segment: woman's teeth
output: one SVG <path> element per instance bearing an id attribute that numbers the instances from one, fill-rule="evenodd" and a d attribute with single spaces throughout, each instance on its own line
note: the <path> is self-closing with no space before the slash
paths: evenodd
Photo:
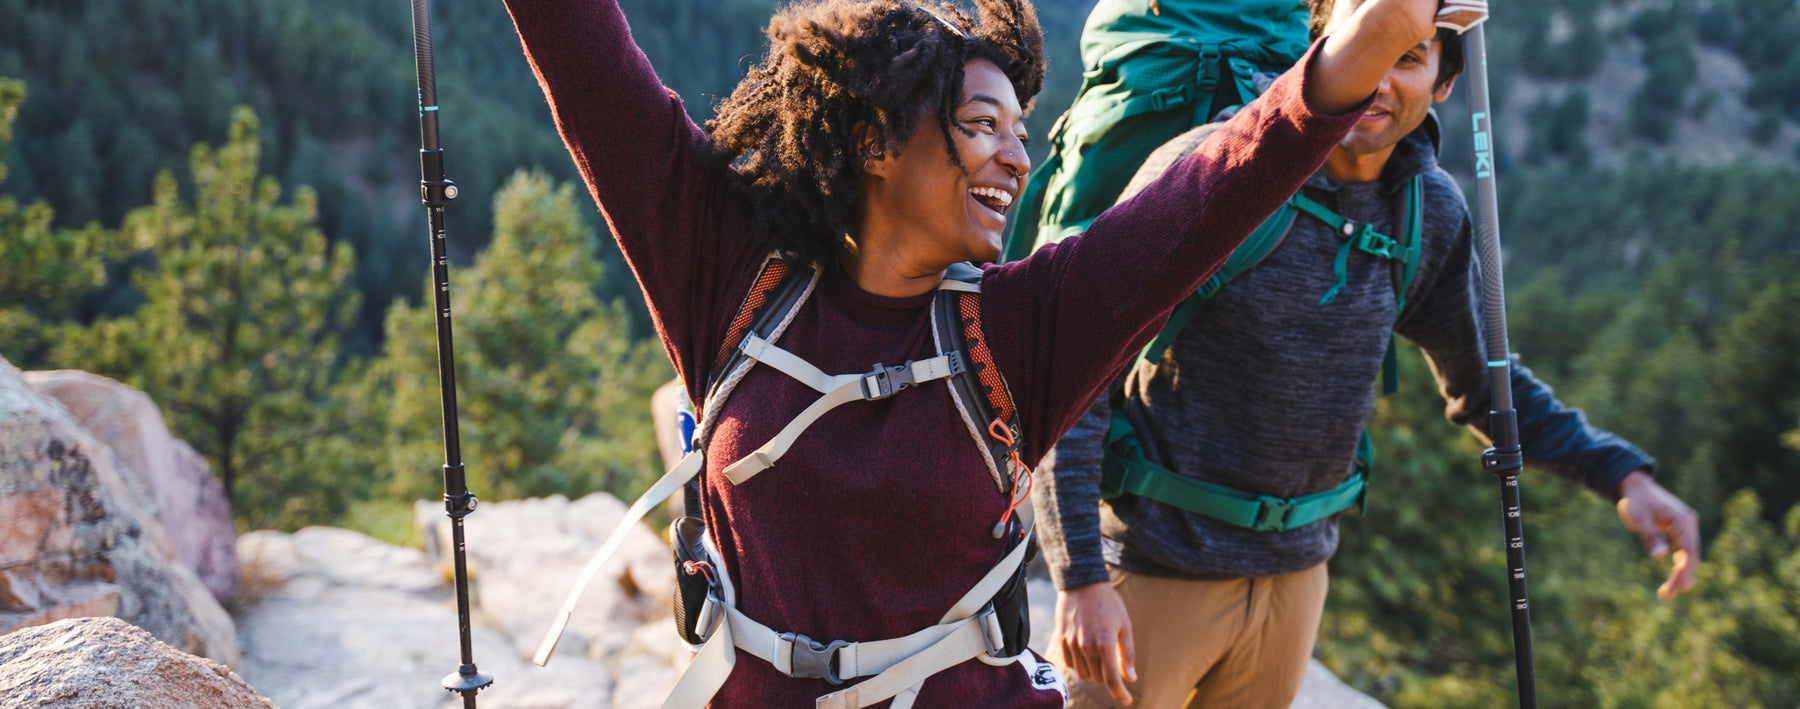
<path id="1" fill-rule="evenodd" d="M 995 209 L 1003 214 L 1011 204 L 1014 198 L 1011 194 L 998 188 L 984 187 L 975 187 L 970 189 L 970 193 L 980 202 Z"/>

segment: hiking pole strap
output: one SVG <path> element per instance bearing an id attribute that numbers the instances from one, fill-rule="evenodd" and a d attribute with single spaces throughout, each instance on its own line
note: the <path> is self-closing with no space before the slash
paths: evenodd
<path id="1" fill-rule="evenodd" d="M 697 475 L 704 467 L 704 456 L 698 449 L 685 456 L 634 503 L 614 528 L 597 553 L 591 558 L 567 596 L 532 659 L 533 663 L 544 667 L 566 628 L 585 588 L 618 550 L 630 532 L 649 510 L 660 504 Z"/>

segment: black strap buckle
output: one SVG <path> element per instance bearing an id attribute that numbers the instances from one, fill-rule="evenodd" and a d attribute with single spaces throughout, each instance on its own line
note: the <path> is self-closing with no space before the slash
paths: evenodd
<path id="1" fill-rule="evenodd" d="M 863 377 L 862 382 L 863 395 L 866 400 L 877 400 L 889 397 L 916 384 L 913 368 L 915 361 L 909 360 L 901 365 L 890 367 L 877 364 L 871 372 Z M 961 352 L 952 352 L 947 354 L 952 377 L 965 371 Z"/>
<path id="2" fill-rule="evenodd" d="M 836 673 L 833 662 L 838 649 L 848 645 L 847 641 L 837 640 L 826 643 L 821 643 L 802 634 L 788 632 L 780 635 L 780 639 L 790 646 L 790 658 L 788 676 L 794 678 L 823 679 L 832 685 L 841 685 L 843 681 Z"/>

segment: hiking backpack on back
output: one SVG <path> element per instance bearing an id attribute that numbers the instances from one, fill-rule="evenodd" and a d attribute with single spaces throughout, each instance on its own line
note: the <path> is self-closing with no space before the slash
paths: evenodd
<path id="1" fill-rule="evenodd" d="M 1094 218 L 1112 205 L 1146 157 L 1159 146 L 1191 128 L 1208 122 L 1221 109 L 1253 99 L 1255 73 L 1284 71 L 1298 61 L 1309 46 L 1309 10 L 1302 0 L 1100 0 L 1090 14 L 1082 34 L 1083 83 L 1075 102 L 1050 131 L 1051 151 L 1045 163 L 1032 173 L 1008 230 L 1005 260 L 1020 260 L 1037 246 L 1084 231 Z"/>

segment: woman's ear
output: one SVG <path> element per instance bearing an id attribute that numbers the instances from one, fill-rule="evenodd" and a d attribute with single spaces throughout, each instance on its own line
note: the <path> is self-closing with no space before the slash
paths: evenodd
<path id="1" fill-rule="evenodd" d="M 874 131 L 870 130 L 867 126 L 859 126 L 855 131 L 858 137 L 856 143 L 858 147 L 858 158 L 861 162 L 865 174 L 880 177 L 886 177 L 891 167 L 892 156 L 882 146 Z"/>

